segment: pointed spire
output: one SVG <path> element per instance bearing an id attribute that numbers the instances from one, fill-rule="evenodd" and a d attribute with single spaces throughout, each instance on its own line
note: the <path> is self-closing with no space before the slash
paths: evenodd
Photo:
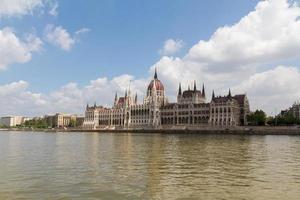
<path id="1" fill-rule="evenodd" d="M 178 95 L 182 95 L 181 83 L 179 83 Z"/>
<path id="2" fill-rule="evenodd" d="M 95 101 L 94 106 L 95 109 L 97 106 Z"/>
<path id="3" fill-rule="evenodd" d="M 229 90 L 228 97 L 233 97 L 231 95 L 231 91 L 229 87 Z"/>
<path id="4" fill-rule="evenodd" d="M 137 94 L 136 92 L 135 99 L 135 104 L 137 104 L 137 97 L 138 99 Z"/>
<path id="5" fill-rule="evenodd" d="M 129 81 L 128 93 L 129 97 L 131 94 L 131 84 L 132 80 Z"/>
<path id="6" fill-rule="evenodd" d="M 157 73 L 157 69 L 155 68 L 154 80 L 155 79 L 157 79 L 158 78 Z"/>
<path id="7" fill-rule="evenodd" d="M 212 95 L 212 99 L 216 98 L 215 97 L 215 93 L 213 89 Z"/>
<path id="8" fill-rule="evenodd" d="M 89 104 L 87 102 L 86 108 L 88 109 L 89 108 Z"/>
<path id="9" fill-rule="evenodd" d="M 196 85 L 196 81 L 194 79 L 194 91 L 198 90 L 197 89 Z"/>
<path id="10" fill-rule="evenodd" d="M 202 96 L 205 97 L 206 96 L 205 93 L 205 87 L 203 82 L 202 91 Z"/>
<path id="11" fill-rule="evenodd" d="M 115 101 L 117 101 L 118 97 L 118 95 L 116 91 L 115 97 Z"/>
<path id="12" fill-rule="evenodd" d="M 188 85 L 188 91 L 190 91 L 190 85 Z"/>
<path id="13" fill-rule="evenodd" d="M 125 91 L 125 99 L 127 96 L 127 88 Z"/>

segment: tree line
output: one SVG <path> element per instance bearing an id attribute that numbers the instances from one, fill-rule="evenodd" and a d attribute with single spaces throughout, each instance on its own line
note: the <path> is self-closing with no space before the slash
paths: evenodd
<path id="1" fill-rule="evenodd" d="M 272 116 L 267 116 L 267 114 L 262 110 L 257 110 L 254 112 L 250 113 L 247 118 L 248 122 L 249 125 L 260 126 L 270 125 L 271 126 L 293 125 L 300 125 L 300 119 L 295 117 L 291 112 L 288 112 L 282 115 L 280 115 L 280 114 L 274 117 Z"/>

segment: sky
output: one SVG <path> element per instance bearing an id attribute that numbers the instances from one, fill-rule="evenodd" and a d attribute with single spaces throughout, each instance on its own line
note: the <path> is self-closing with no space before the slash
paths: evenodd
<path id="1" fill-rule="evenodd" d="M 115 92 L 122 95 L 131 81 L 131 90 L 137 93 L 141 103 L 156 67 L 159 78 L 164 84 L 170 101 L 175 101 L 179 82 L 186 88 L 196 80 L 199 88 L 204 83 L 206 87 L 207 100 L 210 101 L 212 89 L 218 95 L 225 95 L 230 87 L 233 94 L 246 93 L 250 102 L 251 110 L 264 109 L 270 116 L 300 100 L 300 11 L 299 2 L 295 0 L 249 0 L 245 1 L 235 0 L 154 0 L 150 1 L 128 0 L 8 0 L 0 0 L 0 116 L 11 115 L 37 116 L 59 112 L 83 114 L 87 103 L 108 106 L 112 105 Z"/>

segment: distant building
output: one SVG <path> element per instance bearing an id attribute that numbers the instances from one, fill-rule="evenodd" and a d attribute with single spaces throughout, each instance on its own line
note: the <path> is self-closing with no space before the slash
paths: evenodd
<path id="1" fill-rule="evenodd" d="M 7 117 L 2 117 L 0 120 L 0 125 L 8 127 L 13 127 L 18 126 L 24 123 L 25 121 L 30 120 L 30 118 L 21 116 L 5 116 Z"/>
<path id="2" fill-rule="evenodd" d="M 44 118 L 49 127 L 57 128 L 62 127 L 76 126 L 77 119 L 77 115 L 67 114 L 58 113 L 54 115 L 46 115 Z"/>
<path id="3" fill-rule="evenodd" d="M 297 102 L 296 104 L 295 102 L 291 108 L 291 111 L 294 117 L 298 119 L 300 119 L 300 102 Z"/>
<path id="4" fill-rule="evenodd" d="M 158 78 L 156 70 L 154 76 L 147 88 L 147 95 L 142 104 L 138 104 L 137 99 L 137 94 L 133 97 L 130 90 L 126 91 L 124 96 L 120 97 L 116 94 L 113 107 L 109 108 L 95 105 L 91 106 L 87 105 L 86 108 L 83 127 L 87 129 L 150 129 L 154 128 L 158 129 L 173 128 L 182 126 L 187 127 L 212 126 L 232 126 L 247 125 L 247 116 L 250 112 L 249 103 L 246 94 L 232 96 L 230 90 L 228 95 L 221 97 L 222 96 L 215 97 L 214 91 L 210 103 L 206 102 L 205 86 L 203 85 L 201 90 L 197 90 L 196 81 L 193 88 L 189 88 L 183 92 L 180 83 L 176 103 L 169 103 L 165 93 L 164 85 Z"/>
<path id="5" fill-rule="evenodd" d="M 285 110 L 282 110 L 280 113 L 281 116 L 288 115 L 288 114 L 292 114 L 293 116 L 294 117 L 299 120 L 300 120 L 300 102 L 295 102 L 291 107 Z"/>

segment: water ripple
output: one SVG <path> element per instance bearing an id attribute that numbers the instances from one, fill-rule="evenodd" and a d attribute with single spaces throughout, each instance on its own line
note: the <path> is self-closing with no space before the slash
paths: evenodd
<path id="1" fill-rule="evenodd" d="M 117 134 L 79 133 L 65 134 L 28 133 L 0 132 L 0 199 L 106 199 L 220 199 L 299 199 L 300 193 L 300 137 L 278 136 L 207 135 L 172 135 L 150 134 Z"/>

